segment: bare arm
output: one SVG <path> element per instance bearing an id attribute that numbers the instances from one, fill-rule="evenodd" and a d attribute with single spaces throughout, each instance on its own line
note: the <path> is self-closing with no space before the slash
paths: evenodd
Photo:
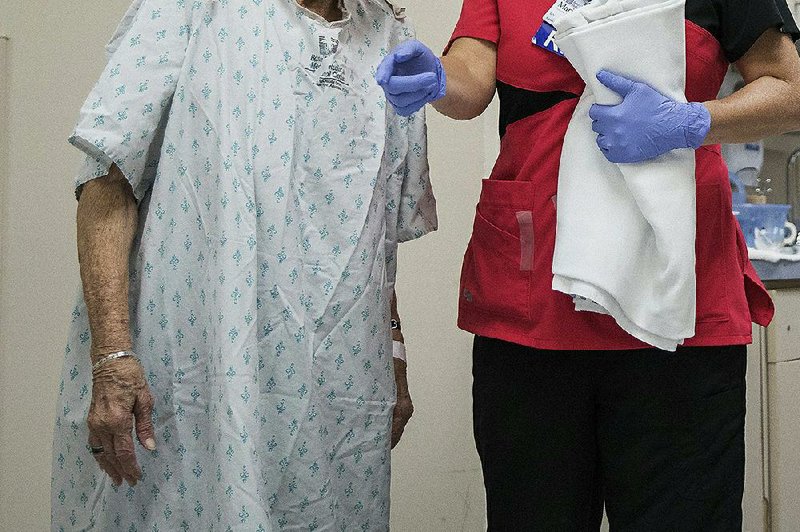
<path id="1" fill-rule="evenodd" d="M 459 38 L 453 44 L 447 55 L 441 58 L 447 77 L 447 91 L 445 96 L 432 104 L 439 112 L 451 118 L 462 120 L 469 120 L 482 114 L 493 99 L 496 88 L 496 72 L 497 50 L 496 45 L 488 41 L 471 38 Z"/>
<path id="2" fill-rule="evenodd" d="M 711 113 L 712 123 L 705 144 L 745 142 L 800 129 L 800 57 L 790 38 L 775 29 L 770 29 L 761 36 L 751 48 L 736 64 L 746 83 L 742 89 L 723 99 L 704 103 Z"/>
<path id="3" fill-rule="evenodd" d="M 92 338 L 91 355 L 93 363 L 109 353 L 130 350 L 132 346 L 129 324 L 128 291 L 128 267 L 130 255 L 137 228 L 138 210 L 130 185 L 116 166 L 112 166 L 107 176 L 93 180 L 84 185 L 79 202 L 77 216 L 79 261 Z M 87 420 L 89 431 L 88 444 L 98 452 L 94 455 L 100 467 L 119 485 L 124 480 L 135 486 L 142 474 L 137 462 L 131 433 L 135 425 L 137 436 L 143 446 L 151 451 L 156 449 L 152 419 L 153 400 L 140 363 L 135 358 L 121 358 L 102 365 L 92 371 L 92 398 Z"/>
<path id="4" fill-rule="evenodd" d="M 84 184 L 77 210 L 77 238 L 81 277 L 91 327 L 93 361 L 104 354 L 131 349 L 132 345 L 129 328 L 128 290 L 128 266 L 132 243 L 136 232 L 138 216 L 137 207 L 130 185 L 116 166 L 112 166 L 108 175 Z"/>
<path id="5" fill-rule="evenodd" d="M 391 308 L 391 316 L 393 320 L 400 322 L 400 318 L 398 308 L 396 291 L 392 295 Z M 397 329 L 392 329 L 392 337 L 393 341 L 404 342 L 404 338 L 401 330 Z"/>
<path id="6" fill-rule="evenodd" d="M 393 357 L 394 370 L 397 392 L 397 402 L 393 412 L 392 435 L 392 449 L 398 444 L 404 431 L 405 427 L 413 414 L 414 408 L 408 387 L 407 374 L 407 365 L 405 361 Z M 392 319 L 400 321 L 397 305 L 397 300 L 396 293 L 392 293 L 391 311 Z M 404 338 L 401 330 L 393 329 L 392 334 L 393 341 L 404 342 Z"/>

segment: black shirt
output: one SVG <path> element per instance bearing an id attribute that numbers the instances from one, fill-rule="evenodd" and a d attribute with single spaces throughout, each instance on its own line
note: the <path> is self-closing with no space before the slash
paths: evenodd
<path id="1" fill-rule="evenodd" d="M 712 33 L 721 44 L 727 59 L 731 62 L 738 61 L 752 46 L 763 33 L 770 28 L 775 28 L 789 35 L 796 41 L 800 36 L 800 31 L 787 5 L 786 0 L 686 0 L 686 18 Z"/>

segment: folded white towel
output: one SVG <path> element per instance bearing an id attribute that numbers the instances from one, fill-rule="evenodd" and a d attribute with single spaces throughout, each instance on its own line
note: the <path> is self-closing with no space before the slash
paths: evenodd
<path id="1" fill-rule="evenodd" d="M 749 260 L 759 260 L 773 263 L 777 263 L 781 261 L 797 262 L 800 261 L 800 254 L 790 253 L 791 249 L 789 247 L 786 252 L 778 250 L 761 250 L 753 248 L 748 248 Z"/>
<path id="2" fill-rule="evenodd" d="M 608 162 L 597 146 L 588 112 L 593 103 L 610 105 L 621 102 L 620 96 L 603 86 L 594 76 L 603 69 L 646 83 L 675 100 L 685 102 L 685 39 L 684 0 L 598 0 L 556 20 L 556 42 L 587 84 L 570 123 L 564 142 L 558 186 L 558 210 L 553 289 L 573 296 L 577 310 L 609 313 L 626 332 L 650 345 L 673 352 L 685 339 L 694 336 L 696 305 L 695 252 L 696 213 L 695 208 L 695 157 L 693 149 L 676 150 L 644 163 L 619 165 Z"/>

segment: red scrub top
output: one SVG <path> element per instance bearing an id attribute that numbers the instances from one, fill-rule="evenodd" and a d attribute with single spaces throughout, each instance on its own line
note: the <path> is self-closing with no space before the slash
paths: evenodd
<path id="1" fill-rule="evenodd" d="M 465 0 L 462 13 L 450 43 L 462 36 L 483 39 L 497 44 L 497 86 L 501 104 L 500 119 L 501 151 L 491 176 L 484 180 L 473 229 L 462 269 L 459 305 L 459 327 L 470 332 L 536 348 L 565 350 L 630 349 L 651 347 L 624 332 L 610 316 L 575 311 L 571 297 L 552 290 L 552 263 L 555 239 L 557 183 L 563 138 L 585 84 L 566 59 L 533 45 L 532 38 L 553 0 Z M 773 303 L 749 261 L 743 237 L 732 211 L 731 187 L 719 145 L 701 147 L 696 152 L 697 214 L 698 229 L 696 243 L 697 307 L 696 336 L 683 344 L 689 346 L 744 345 L 751 342 L 751 321 L 766 326 L 774 315 Z M 736 61 L 770 25 L 784 29 L 782 8 L 758 23 L 742 19 L 742 30 L 734 31 L 732 19 L 717 19 L 719 0 L 688 0 L 686 27 L 687 55 L 687 99 L 701 103 L 716 98 L 730 61 Z M 522 260 L 533 247 L 533 261 Z M 758 0 L 775 6 L 776 0 Z M 733 34 L 727 41 L 725 32 Z"/>

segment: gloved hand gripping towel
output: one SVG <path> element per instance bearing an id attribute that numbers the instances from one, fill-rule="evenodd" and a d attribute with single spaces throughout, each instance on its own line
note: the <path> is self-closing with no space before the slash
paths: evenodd
<path id="1" fill-rule="evenodd" d="M 686 68 L 684 0 L 597 0 L 556 20 L 556 43 L 587 84 L 574 113 L 564 141 L 558 186 L 556 243 L 553 264 L 553 289 L 573 296 L 577 310 L 610 314 L 627 333 L 660 349 L 673 351 L 686 339 L 694 336 L 696 305 L 695 252 L 696 213 L 695 208 L 695 155 L 692 149 L 675 150 L 643 163 L 619 164 L 610 163 L 597 146 L 589 111 L 593 104 L 616 105 L 622 98 L 599 82 L 595 75 L 603 69 L 647 84 L 676 101 L 687 102 L 684 93 Z"/>

